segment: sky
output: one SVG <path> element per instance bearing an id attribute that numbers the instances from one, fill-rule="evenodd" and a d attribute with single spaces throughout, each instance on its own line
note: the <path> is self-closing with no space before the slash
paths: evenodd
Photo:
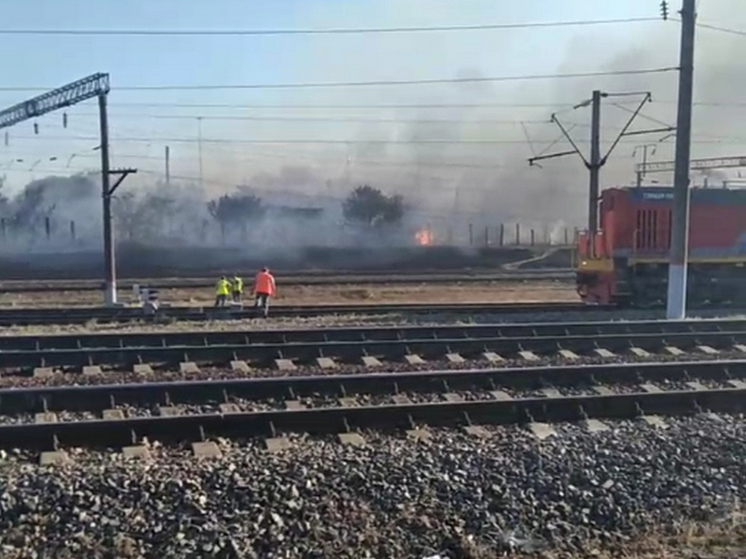
<path id="1" fill-rule="evenodd" d="M 140 169 L 133 188 L 164 178 L 164 146 L 170 146 L 172 179 L 198 181 L 217 193 L 241 184 L 289 188 L 309 195 L 329 195 L 330 183 L 348 185 L 364 182 L 454 207 L 464 204 L 479 209 L 508 200 L 518 213 L 553 213 L 558 199 L 567 195 L 569 208 L 577 206 L 584 189 L 584 170 L 579 159 L 544 163 L 541 169 L 529 169 L 525 160 L 557 137 L 558 128 L 546 122 L 554 110 L 585 99 L 596 86 L 620 91 L 651 90 L 658 103 L 646 113 L 666 122 L 675 121 L 676 73 L 625 78 L 589 78 L 432 85 L 320 88 L 123 91 L 118 89 L 137 86 L 199 86 L 408 80 L 625 70 L 677 66 L 679 23 L 655 21 L 614 25 L 434 33 L 243 36 L 122 36 L 0 35 L 6 55 L 0 59 L 0 102 L 10 105 L 95 72 L 109 72 L 112 86 L 109 103 L 113 165 Z M 368 28 L 659 17 L 659 0 L 598 1 L 594 0 L 321 0 L 260 2 L 243 0 L 129 0 L 123 3 L 94 0 L 0 0 L 1 30 L 38 29 L 180 30 Z M 9 128 L 7 145 L 0 145 L 0 173 L 5 175 L 8 189 L 18 189 L 34 178 L 98 168 L 98 125 L 95 101 L 68 108 L 68 126 L 64 129 L 59 111 L 37 119 L 38 136 L 31 121 Z M 727 81 L 730 75 L 721 66 L 740 57 L 746 38 L 701 31 L 697 60 Z M 700 19 L 746 30 L 746 15 L 738 0 L 700 0 Z M 610 159 L 605 187 L 633 179 L 635 140 L 621 143 L 616 158 Z M 607 144 L 628 115 L 621 108 L 604 109 Z M 565 116 L 585 147 L 588 114 L 575 111 Z M 460 104 L 501 105 L 475 108 L 373 108 L 369 105 Z M 709 155 L 739 148 L 702 144 L 693 153 Z M 699 81 L 698 97 L 725 98 Z M 453 144 L 435 146 L 406 143 L 412 140 L 454 140 Z M 664 158 L 673 151 L 671 143 L 658 145 L 655 157 Z M 462 140 L 498 140 L 503 144 L 477 145 Z M 41 88 L 37 91 L 8 91 L 1 88 Z M 672 0 L 670 11 L 675 14 L 680 0 Z M 625 107 L 634 107 L 635 98 L 624 99 Z M 297 143 L 302 140 L 322 140 L 328 143 Z M 736 95 L 742 82 L 731 83 Z"/>

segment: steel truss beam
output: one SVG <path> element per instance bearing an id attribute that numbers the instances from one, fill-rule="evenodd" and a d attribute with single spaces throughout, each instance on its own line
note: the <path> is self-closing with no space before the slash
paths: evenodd
<path id="1" fill-rule="evenodd" d="M 102 94 L 108 94 L 110 90 L 109 74 L 104 73 L 97 73 L 10 107 L 0 112 L 0 128 L 5 128 L 35 117 L 45 114 L 64 107 L 70 106 Z"/>

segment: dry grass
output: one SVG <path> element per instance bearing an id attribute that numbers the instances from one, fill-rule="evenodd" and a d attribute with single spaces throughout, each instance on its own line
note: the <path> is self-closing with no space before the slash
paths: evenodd
<path id="1" fill-rule="evenodd" d="M 675 531 L 654 528 L 643 537 L 632 539 L 615 551 L 603 550 L 600 545 L 595 549 L 590 545 L 587 552 L 570 554 L 544 553 L 536 556 L 545 559 L 743 559 L 746 555 L 746 526 L 743 522 L 743 513 L 735 512 L 729 518 L 714 524 L 704 524 L 690 523 Z M 488 559 L 484 555 L 479 559 Z"/>
<path id="2" fill-rule="evenodd" d="M 554 551 L 547 549 L 540 551 L 533 551 L 517 548 L 513 554 L 497 555 L 487 547 L 478 543 L 479 538 L 461 538 L 455 542 L 451 551 L 459 559 L 496 559 L 500 557 L 528 557 L 540 559 L 746 559 L 746 513 L 742 512 L 738 500 L 722 517 L 707 523 L 686 523 L 674 530 L 660 527 L 653 527 L 645 534 L 637 537 L 621 538 L 614 544 L 586 541 L 583 551 Z"/>
<path id="3" fill-rule="evenodd" d="M 335 285 L 282 286 L 282 279 L 278 278 L 279 295 L 274 303 L 291 305 L 326 304 L 438 303 L 482 303 L 548 301 L 574 301 L 578 300 L 573 284 L 545 281 L 477 283 L 425 284 L 403 284 Z M 0 307 L 41 307 L 99 305 L 102 301 L 102 294 L 98 291 L 55 291 L 32 293 L 0 293 Z M 175 305 L 213 305 L 215 292 L 209 288 L 161 289 L 160 296 L 162 301 Z M 120 301 L 126 304 L 133 301 L 132 292 L 124 291 L 119 294 Z"/>

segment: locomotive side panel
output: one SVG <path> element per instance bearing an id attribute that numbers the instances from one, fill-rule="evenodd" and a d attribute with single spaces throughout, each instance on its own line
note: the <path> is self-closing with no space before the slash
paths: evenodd
<path id="1" fill-rule="evenodd" d="M 582 299 L 588 302 L 629 304 L 637 306 L 659 304 L 665 301 L 667 290 L 668 268 L 672 228 L 672 188 L 620 188 L 603 191 L 600 211 L 602 232 L 609 250 L 603 255 L 596 254 L 582 262 L 578 270 L 578 290 Z M 694 304 L 735 302 L 746 304 L 746 190 L 706 189 L 693 189 L 690 214 L 688 299 Z"/>

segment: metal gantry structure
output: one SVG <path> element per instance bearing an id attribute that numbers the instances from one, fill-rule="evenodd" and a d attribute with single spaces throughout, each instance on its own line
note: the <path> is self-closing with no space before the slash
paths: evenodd
<path id="1" fill-rule="evenodd" d="M 0 128 L 6 128 L 35 117 L 66 107 L 70 106 L 101 95 L 106 96 L 110 90 L 110 84 L 109 75 L 104 73 L 97 73 L 92 75 L 12 106 L 0 112 Z"/>
<path id="2" fill-rule="evenodd" d="M 691 159 L 689 169 L 693 171 L 704 171 L 716 169 L 733 168 L 739 168 L 746 167 L 746 156 L 734 156 L 732 157 L 718 157 Z M 663 162 L 648 162 L 635 165 L 635 173 L 641 174 L 676 171 L 676 161 L 665 161 Z"/>
<path id="3" fill-rule="evenodd" d="M 100 129 L 101 175 L 103 208 L 103 224 L 105 275 L 104 302 L 108 307 L 117 303 L 114 239 L 111 217 L 111 201 L 113 193 L 127 175 L 134 173 L 135 169 L 110 170 L 107 107 L 107 97 L 110 91 L 110 82 L 109 75 L 105 73 L 97 73 L 12 106 L 0 112 L 0 128 L 6 128 L 27 120 L 94 98 L 98 98 Z M 117 181 L 112 188 L 110 180 L 111 176 L 118 176 Z"/>
<path id="4" fill-rule="evenodd" d="M 635 169 L 636 175 L 636 186 L 641 187 L 645 176 L 647 173 L 648 155 L 654 155 L 656 152 L 657 144 L 653 143 L 643 144 L 635 147 L 633 151 L 632 157 L 636 157 L 639 149 L 642 154 L 642 163 L 636 165 Z"/>

